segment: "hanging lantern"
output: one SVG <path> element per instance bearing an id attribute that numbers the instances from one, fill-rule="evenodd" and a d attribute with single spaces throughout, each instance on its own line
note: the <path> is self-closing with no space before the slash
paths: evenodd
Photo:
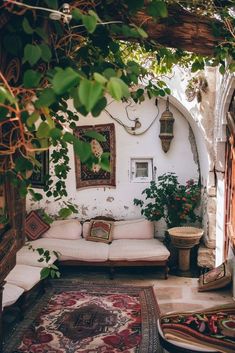
<path id="1" fill-rule="evenodd" d="M 160 120 L 160 132 L 159 136 L 161 140 L 162 148 L 165 153 L 169 150 L 170 144 L 174 136 L 173 133 L 173 125 L 175 120 L 172 113 L 169 109 L 169 99 L 167 96 L 166 105 L 166 109 L 162 114 Z"/>

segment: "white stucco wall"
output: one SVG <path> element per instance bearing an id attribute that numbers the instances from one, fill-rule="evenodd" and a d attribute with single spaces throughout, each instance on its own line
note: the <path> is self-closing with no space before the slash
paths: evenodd
<path id="1" fill-rule="evenodd" d="M 133 205 L 133 199 L 141 197 L 142 190 L 147 187 L 150 183 L 134 183 L 130 181 L 130 158 L 153 158 L 153 167 L 156 167 L 156 177 L 167 172 L 174 172 L 179 176 L 179 181 L 183 183 L 191 178 L 198 179 L 199 175 L 198 167 L 195 155 L 195 146 L 193 142 L 192 133 L 190 136 L 189 123 L 179 110 L 170 104 L 170 109 L 173 113 L 175 119 L 174 128 L 174 138 L 171 143 L 170 150 L 165 154 L 162 149 L 159 137 L 160 126 L 159 119 L 162 113 L 165 109 L 165 100 L 158 100 L 159 113 L 156 120 L 151 127 L 146 133 L 134 136 L 127 133 L 121 125 L 115 122 L 116 136 L 116 188 L 104 187 L 80 189 L 76 190 L 74 157 L 72 147 L 69 152 L 71 170 L 69 173 L 67 181 L 68 199 L 78 205 L 79 211 L 78 217 L 83 219 L 92 217 L 98 215 L 110 215 L 116 218 L 123 218 L 127 219 L 140 217 L 140 208 Z M 155 104 L 155 99 L 149 100 L 148 98 L 140 105 L 135 105 L 131 110 L 129 108 L 130 118 L 134 118 L 139 117 L 142 125 L 140 129 L 136 130 L 137 134 L 146 129 L 157 115 L 158 110 Z M 113 116 L 120 119 L 126 124 L 133 125 L 126 117 L 125 105 L 121 103 L 113 102 L 107 108 Z M 46 208 L 49 213 L 55 214 L 61 206 L 61 202 L 54 202 L 54 200 L 43 201 L 36 204 L 28 200 L 27 205 L 28 209 L 42 207 Z M 99 118 L 88 117 L 81 117 L 77 125 L 83 125 L 102 124 L 114 122 L 104 111 Z"/>

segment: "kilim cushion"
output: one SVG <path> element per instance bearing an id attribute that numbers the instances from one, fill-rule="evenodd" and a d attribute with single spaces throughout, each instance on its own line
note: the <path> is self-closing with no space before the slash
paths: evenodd
<path id="1" fill-rule="evenodd" d="M 205 291 L 217 289 L 224 287 L 231 282 L 231 272 L 229 266 L 227 262 L 224 262 L 224 263 L 217 267 L 200 276 L 198 282 L 198 291 Z"/>
<path id="2" fill-rule="evenodd" d="M 35 240 L 37 239 L 50 228 L 50 225 L 49 225 L 41 219 L 39 215 L 35 211 L 31 211 L 26 217 L 25 230 L 26 235 L 29 240 Z"/>
<path id="3" fill-rule="evenodd" d="M 90 231 L 86 239 L 86 240 L 99 242 L 110 243 L 111 243 L 112 239 L 112 234 L 113 222 L 111 221 L 97 220 L 93 220 L 92 222 L 91 220 Z"/>

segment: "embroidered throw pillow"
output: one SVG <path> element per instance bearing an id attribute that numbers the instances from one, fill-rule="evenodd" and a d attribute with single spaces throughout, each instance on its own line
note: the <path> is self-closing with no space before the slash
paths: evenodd
<path id="1" fill-rule="evenodd" d="M 231 282 L 232 277 L 231 272 L 229 266 L 227 262 L 224 262 L 224 263 L 217 267 L 200 276 L 198 282 L 198 291 L 204 291 L 218 289 L 224 287 Z"/>
<path id="2" fill-rule="evenodd" d="M 86 240 L 99 242 L 110 243 L 111 243 L 112 239 L 112 234 L 113 222 L 101 220 L 93 220 L 92 222 L 91 220 L 90 230 Z"/>
<path id="3" fill-rule="evenodd" d="M 26 235 L 29 240 L 36 240 L 50 228 L 50 225 L 43 221 L 37 213 L 36 211 L 32 211 L 26 216 L 25 231 Z"/>

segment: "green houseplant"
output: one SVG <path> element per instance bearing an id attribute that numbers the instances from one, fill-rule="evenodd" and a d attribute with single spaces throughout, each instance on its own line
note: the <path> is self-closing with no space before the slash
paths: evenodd
<path id="1" fill-rule="evenodd" d="M 178 183 L 178 177 L 173 173 L 166 173 L 160 176 L 159 175 L 157 182 L 153 181 L 151 182 L 149 187 L 143 190 L 142 194 L 146 195 L 145 201 L 134 198 L 134 204 L 141 207 L 141 214 L 150 221 L 159 221 L 160 219 L 164 219 L 168 228 L 179 226 L 189 223 L 193 223 L 200 220 L 200 216 L 196 214 L 196 210 L 199 205 L 201 192 L 200 187 L 193 179 L 187 181 L 185 185 Z"/>

